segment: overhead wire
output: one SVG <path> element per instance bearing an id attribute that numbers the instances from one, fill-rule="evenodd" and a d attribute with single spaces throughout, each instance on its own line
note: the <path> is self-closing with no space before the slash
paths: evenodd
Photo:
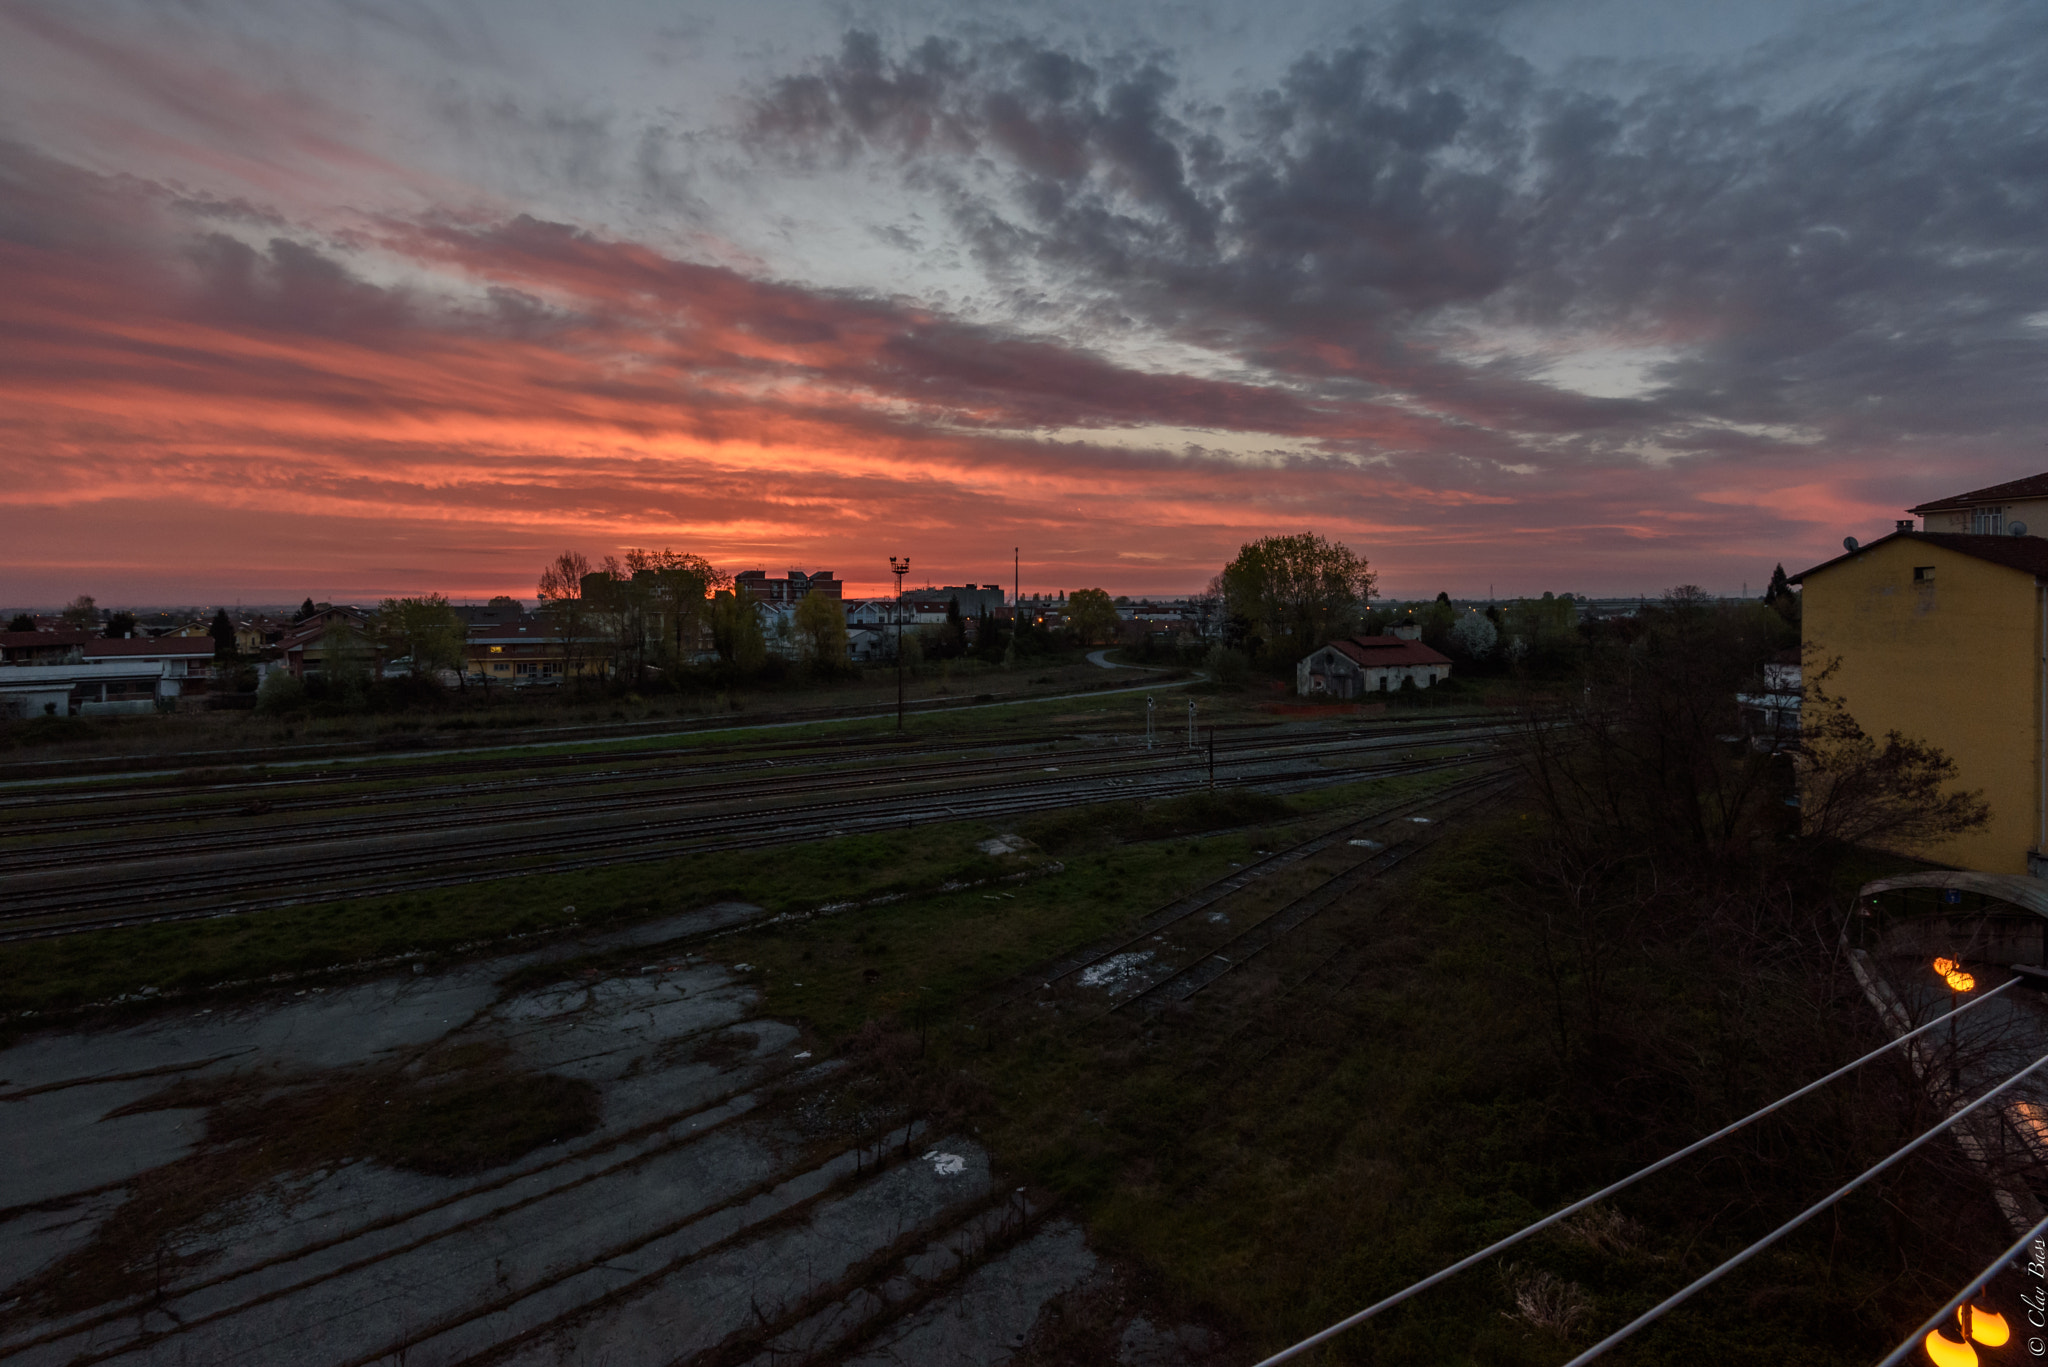
<path id="1" fill-rule="evenodd" d="M 1857 1189 L 1936 1138 L 2044 1066 L 2048 1066 L 2048 1052 L 2040 1058 L 1934 1126 L 1785 1223 L 1569 1361 L 1563 1367 L 1582 1367 L 1718 1280 Z"/>
<path id="2" fill-rule="evenodd" d="M 1897 1367 L 1924 1341 L 1925 1337 L 1959 1310 L 1962 1304 L 1983 1287 L 2031 1244 L 2048 1232 L 2048 1217 L 2044 1217 L 1958 1293 L 1943 1307 L 1925 1321 L 1901 1344 L 1879 1363 L 1876 1367 Z"/>
<path id="3" fill-rule="evenodd" d="M 2020 983 L 2017 976 L 1785 1096 L 1535 1222 L 1259 1362 L 1254 1367 L 1275 1367 L 1430 1289 L 1444 1281 L 1663 1170 L 1947 1022 L 1978 1007 Z"/>

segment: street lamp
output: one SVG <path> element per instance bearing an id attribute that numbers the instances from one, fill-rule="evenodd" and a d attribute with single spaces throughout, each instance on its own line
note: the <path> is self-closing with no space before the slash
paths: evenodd
<path id="1" fill-rule="evenodd" d="M 1959 1091 L 1961 1084 L 1959 1046 L 1953 1016 L 1960 1003 L 1960 997 L 1973 991 L 1976 985 L 1975 976 L 1963 970 L 1959 961 L 1939 956 L 1932 962 L 1933 972 L 1942 977 L 1951 992 L 1951 1006 L 1948 1032 L 1951 1058 L 1951 1087 Z"/>
<path id="2" fill-rule="evenodd" d="M 910 568 L 910 563 L 907 557 L 900 560 L 894 556 L 890 556 L 891 573 L 896 577 L 896 658 L 898 669 L 898 729 L 900 733 L 904 728 L 904 672 L 902 627 L 903 623 L 903 581 Z"/>

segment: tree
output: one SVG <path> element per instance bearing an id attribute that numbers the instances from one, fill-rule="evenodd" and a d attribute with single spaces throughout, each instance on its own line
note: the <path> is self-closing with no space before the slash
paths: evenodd
<path id="1" fill-rule="evenodd" d="M 1447 646 L 1459 615 L 1447 592 L 1440 591 L 1436 598 L 1419 616 L 1417 620 L 1421 629 L 1421 639 L 1433 648 L 1441 650 Z"/>
<path id="2" fill-rule="evenodd" d="M 990 609 L 984 608 L 977 620 L 975 640 L 975 653 L 977 657 L 992 661 L 1003 660 L 1008 644 L 1008 634 Z"/>
<path id="3" fill-rule="evenodd" d="M 224 608 L 217 610 L 208 630 L 208 635 L 215 641 L 216 658 L 232 658 L 238 653 L 234 626 Z"/>
<path id="4" fill-rule="evenodd" d="M 625 673 L 630 663 L 633 682 L 638 683 L 646 664 L 648 622 L 652 585 L 644 579 L 639 580 L 615 557 L 607 556 L 601 568 L 586 576 L 582 585 L 583 598 L 591 614 L 591 626 L 607 641 L 612 673 Z"/>
<path id="5" fill-rule="evenodd" d="M 102 630 L 102 636 L 111 639 L 124 639 L 133 635 L 137 629 L 137 620 L 133 613 L 123 610 L 109 614 Z"/>
<path id="6" fill-rule="evenodd" d="M 93 597 L 89 595 L 79 595 L 61 612 L 62 621 L 67 628 L 83 630 L 90 630 L 97 624 L 99 617 Z"/>
<path id="7" fill-rule="evenodd" d="M 666 549 L 656 551 L 629 548 L 625 564 L 637 582 L 644 575 L 651 587 L 652 605 L 659 621 L 665 651 L 676 663 L 684 663 L 696 654 L 708 614 L 711 594 L 732 585 L 731 577 L 700 556 Z"/>
<path id="8" fill-rule="evenodd" d="M 1763 598 L 1764 604 L 1774 609 L 1788 622 L 1796 624 L 1800 621 L 1801 597 L 1790 584 L 1782 563 L 1777 563 Z"/>
<path id="9" fill-rule="evenodd" d="M 713 598 L 710 613 L 714 647 L 723 662 L 741 673 L 751 673 L 759 669 L 766 660 L 766 643 L 751 593 L 736 591 L 722 591 Z"/>
<path id="10" fill-rule="evenodd" d="M 38 629 L 34 617 L 25 613 L 18 614 L 10 621 L 8 630 L 14 632 L 32 632 Z"/>
<path id="11" fill-rule="evenodd" d="M 525 610 L 522 600 L 508 595 L 497 595 L 488 600 L 487 607 L 492 611 L 524 614 Z"/>
<path id="12" fill-rule="evenodd" d="M 1075 637 L 1084 645 L 1100 644 L 1113 636 L 1118 620 L 1114 604 L 1109 594 L 1101 588 L 1076 589 L 1069 597 L 1067 607 L 1067 622 Z"/>
<path id="13" fill-rule="evenodd" d="M 1801 822 L 1805 835 L 1842 844 L 1871 846 L 1918 854 L 1965 832 L 1981 828 L 1989 819 L 1989 808 L 1980 791 L 1950 791 L 1959 769 L 1953 760 L 1938 748 L 1893 730 L 1880 741 L 1867 735 L 1825 685 L 1840 661 L 1830 661 L 1814 671 L 1803 688 L 1799 745 Z"/>
<path id="14" fill-rule="evenodd" d="M 1474 660 L 1484 659 L 1491 653 L 1498 639 L 1498 632 L 1493 622 L 1480 612 L 1470 612 L 1461 617 L 1450 633 L 1450 642 L 1460 653 Z"/>
<path id="15" fill-rule="evenodd" d="M 845 664 L 848 653 L 848 636 L 843 605 L 838 601 L 814 592 L 801 599 L 794 612 L 794 625 L 800 647 L 806 659 L 823 672 Z"/>
<path id="16" fill-rule="evenodd" d="M 1243 623 L 1245 642 L 1270 667 L 1291 667 L 1296 660 L 1332 639 L 1352 633 L 1375 591 L 1376 578 L 1365 560 L 1345 546 L 1314 534 L 1270 537 L 1246 544 L 1219 576 L 1219 586 L 1230 617 Z"/>
<path id="17" fill-rule="evenodd" d="M 384 599 L 373 620 L 373 633 L 387 658 L 408 660 L 408 674 L 415 679 L 428 678 L 442 668 L 461 668 L 466 637 L 464 624 L 443 595 L 437 593 L 425 597 Z"/>
<path id="18" fill-rule="evenodd" d="M 313 600 L 308 596 L 294 615 L 293 620 L 294 624 L 302 622 L 316 615 L 318 610 Z"/>
<path id="19" fill-rule="evenodd" d="M 543 569 L 538 586 L 541 613 L 547 617 L 563 656 L 565 680 L 572 684 L 580 682 L 587 653 L 591 610 L 583 595 L 584 580 L 592 573 L 586 558 L 578 552 L 565 550 Z"/>

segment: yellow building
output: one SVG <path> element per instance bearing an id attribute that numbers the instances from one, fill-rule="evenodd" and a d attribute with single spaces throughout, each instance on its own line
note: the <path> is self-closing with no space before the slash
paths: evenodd
<path id="1" fill-rule="evenodd" d="M 1921 517 L 1924 531 L 1972 534 L 2048 536 L 2048 474 L 2041 474 L 1948 497 L 1914 507 L 1908 511 Z"/>
<path id="2" fill-rule="evenodd" d="M 1957 786 L 1982 792 L 1990 807 L 1989 825 L 1918 853 L 1940 862 L 1995 873 L 2048 873 L 2048 669 L 2048 539 L 2037 536 L 1922 533 L 1902 521 L 1898 532 L 1800 574 L 1803 645 L 1809 671 L 1839 661 L 1824 687 L 1873 739 L 1893 730 L 1940 748 L 1958 765 Z"/>

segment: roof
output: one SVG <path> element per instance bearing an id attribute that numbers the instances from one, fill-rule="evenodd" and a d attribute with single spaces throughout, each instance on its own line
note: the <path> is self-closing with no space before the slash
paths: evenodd
<path id="1" fill-rule="evenodd" d="M 2048 473 L 2042 473 L 1929 502 L 1907 510 L 1915 514 L 1957 510 L 1979 505 L 2048 497 Z"/>
<path id="2" fill-rule="evenodd" d="M 1423 665 L 1450 665 L 1450 659 L 1422 642 L 1389 636 L 1359 637 L 1331 642 L 1329 646 L 1361 665 L 1370 668 L 1403 667 Z"/>
<path id="3" fill-rule="evenodd" d="M 216 652 L 216 643 L 209 637 L 160 637 L 139 639 L 104 639 L 85 643 L 82 652 L 87 659 L 200 657 L 211 658 Z"/>
<path id="4" fill-rule="evenodd" d="M 1814 574 L 1898 540 L 1921 542 L 2043 578 L 2048 580 L 2048 538 L 2029 536 L 2008 536 L 1904 531 L 1896 532 L 1823 563 L 1788 577 L 1788 582 L 1797 583 Z"/>
<path id="5" fill-rule="evenodd" d="M 1969 871 L 1943 871 L 1903 875 L 1874 881 L 1863 885 L 1858 894 L 1860 900 L 1871 898 L 1883 892 L 1916 888 L 1951 888 L 1978 892 L 2048 918 L 2048 882 L 2029 876 L 1997 874 Z"/>
<path id="6" fill-rule="evenodd" d="M 0 649 L 12 649 L 33 648 L 41 649 L 69 647 L 75 645 L 83 645 L 96 639 L 91 631 L 80 629 L 69 629 L 52 631 L 0 632 Z"/>

